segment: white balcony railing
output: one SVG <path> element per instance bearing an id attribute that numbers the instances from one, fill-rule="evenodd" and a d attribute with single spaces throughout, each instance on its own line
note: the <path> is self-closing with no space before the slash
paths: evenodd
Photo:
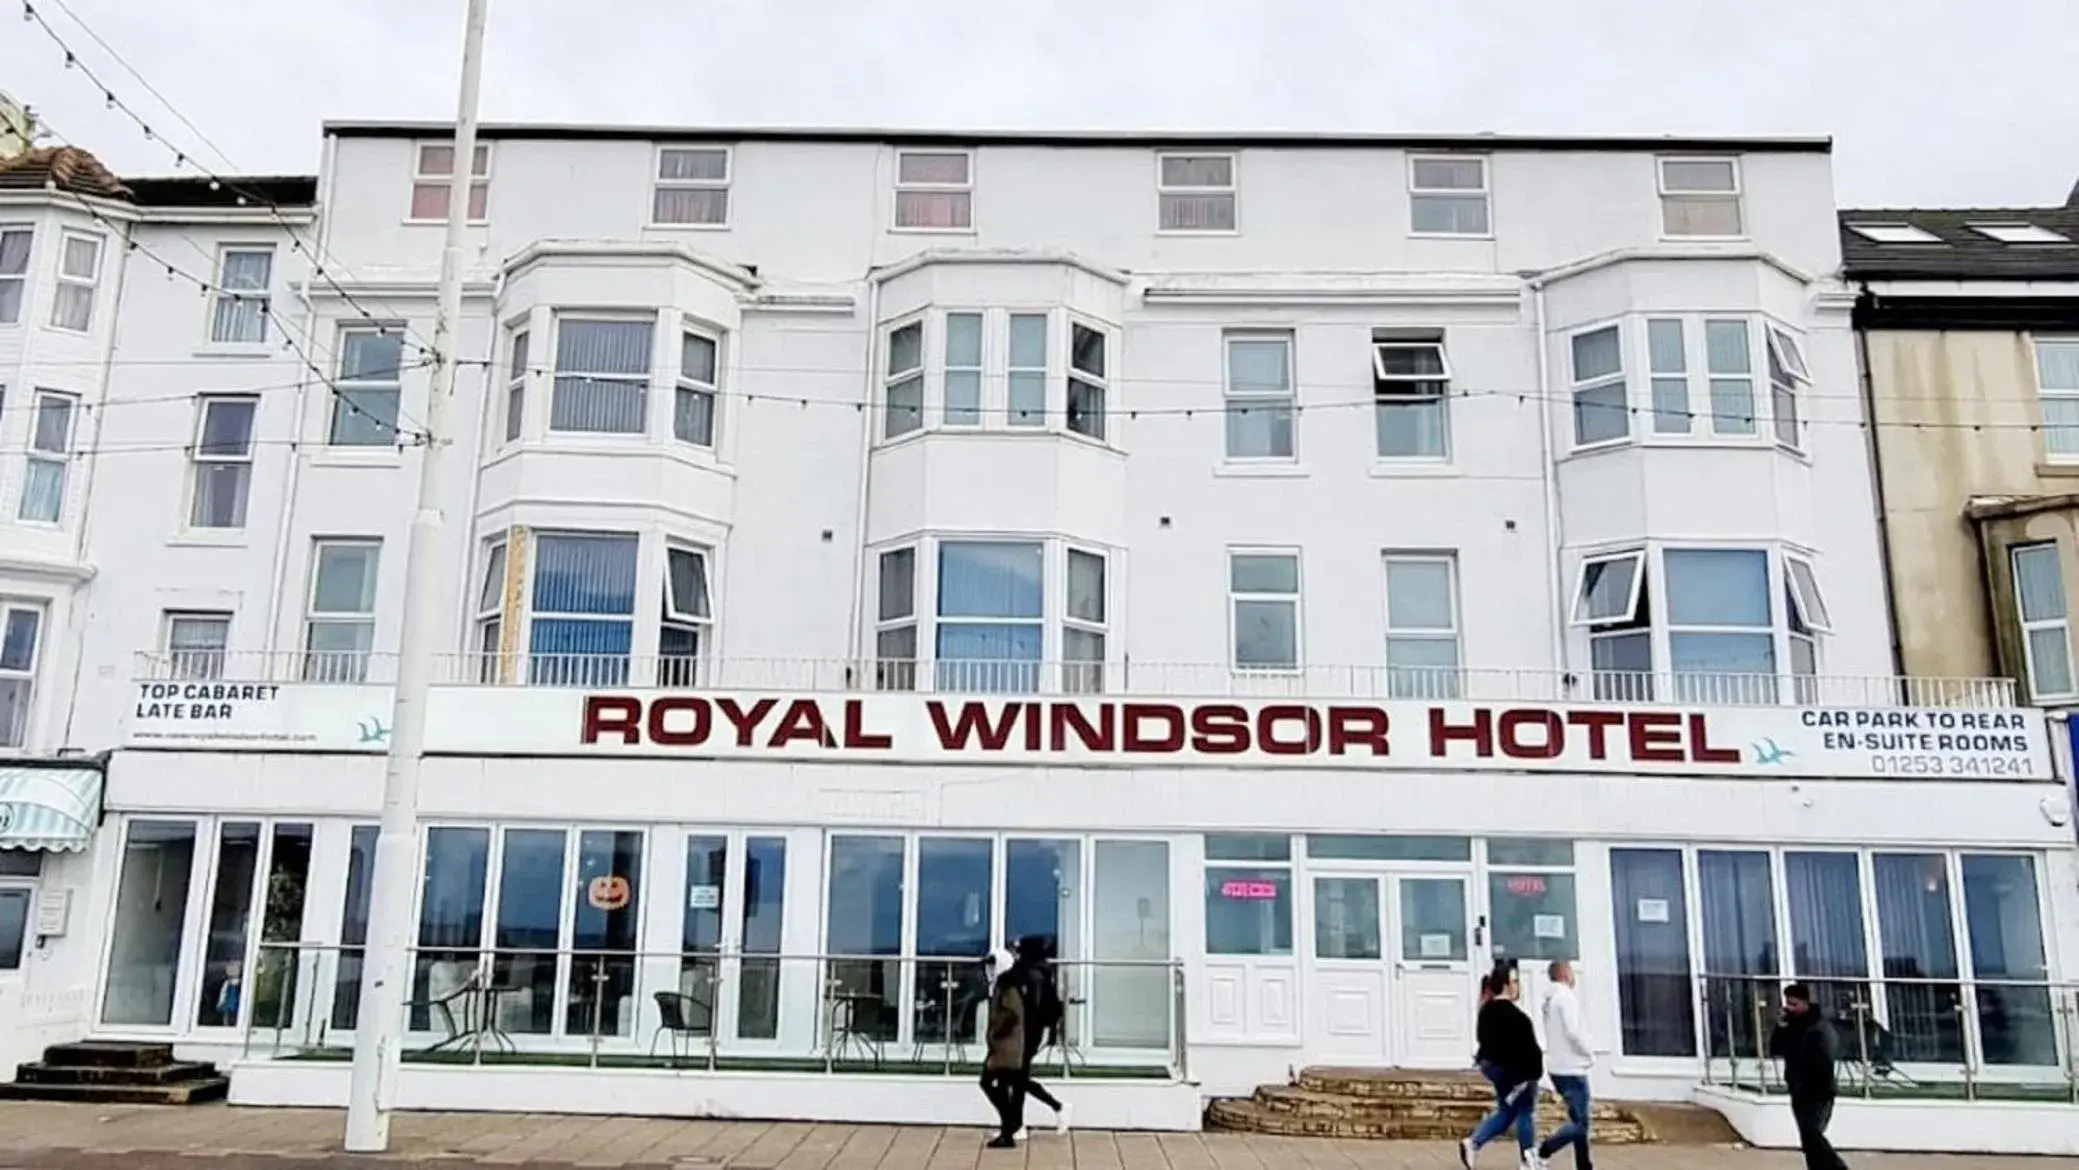
<path id="1" fill-rule="evenodd" d="M 1342 698 L 1382 700 L 1577 703 L 1616 705 L 1914 707 L 1994 708 L 2016 706 L 2015 686 L 2010 679 L 1872 676 L 1635 672 L 1567 672 L 1538 669 L 1414 668 L 1376 666 L 1309 666 L 1287 671 L 1238 670 L 1228 665 L 1124 662 L 949 661 L 927 662 L 826 659 L 715 659 L 675 656 L 524 654 L 442 656 L 437 659 L 433 682 L 442 685 L 513 685 L 684 690 L 794 691 L 919 691 L 980 694 L 1088 694 Z M 189 651 L 138 655 L 138 679 L 269 683 L 388 684 L 396 681 L 396 654 Z"/>

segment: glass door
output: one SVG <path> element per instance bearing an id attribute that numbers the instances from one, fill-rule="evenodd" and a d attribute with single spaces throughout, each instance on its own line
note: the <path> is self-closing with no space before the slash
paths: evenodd
<path id="1" fill-rule="evenodd" d="M 1469 948 L 1467 878 L 1460 876 L 1402 876 L 1396 878 L 1393 1016 L 1397 1019 L 1397 1063 L 1407 1067 L 1462 1068 L 1473 1049 L 1473 974 Z"/>
<path id="2" fill-rule="evenodd" d="M 121 859 L 100 1012 L 101 1023 L 108 1026 L 164 1028 L 173 1025 L 184 940 L 188 927 L 190 894 L 197 855 L 198 823 L 192 820 L 139 819 L 128 822 Z"/>
<path id="3" fill-rule="evenodd" d="M 1363 1065 L 1387 1062 L 1392 1056 L 1388 1027 L 1390 974 L 1384 951 L 1385 920 L 1380 876 L 1315 876 L 1312 883 L 1313 931 L 1313 962 L 1305 969 L 1303 1017 L 1307 1020 L 1309 1056 Z"/>

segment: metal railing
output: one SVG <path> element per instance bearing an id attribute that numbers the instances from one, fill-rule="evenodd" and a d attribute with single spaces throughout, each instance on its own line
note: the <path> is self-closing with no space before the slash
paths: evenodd
<path id="1" fill-rule="evenodd" d="M 1768 674 L 1352 666 L 1308 666 L 1285 670 L 1242 669 L 1223 664 L 1057 661 L 931 661 L 856 659 L 716 658 L 664 655 L 547 654 L 439 655 L 433 680 L 439 684 L 700 690 L 873 691 L 975 694 L 1103 694 L 1323 698 L 1424 701 L 1571 702 L 1619 705 L 1917 707 L 1998 708 L 2017 704 L 2012 679 Z M 395 653 L 212 652 L 139 653 L 136 665 L 139 680 L 182 684 L 181 690 L 242 683 L 389 684 L 397 678 Z"/>
<path id="2" fill-rule="evenodd" d="M 763 953 L 698 949 L 681 951 L 509 947 L 505 948 L 417 948 L 412 954 L 409 1004 L 405 1007 L 406 1059 L 447 1063 L 824 1072 L 882 1072 L 948 1076 L 977 1069 L 986 1053 L 990 978 L 979 957 Z M 1180 1081 L 1187 1077 L 1185 981 L 1181 961 L 1061 959 L 1055 965 L 1065 1013 L 1059 1028 L 1037 1057 L 1035 1070 L 1068 1079 L 1100 1067 L 1112 1075 L 1140 1075 Z M 321 1059 L 351 1051 L 358 1022 L 363 947 L 311 943 L 260 943 L 241 1026 L 247 1057 Z"/>
<path id="3" fill-rule="evenodd" d="M 2079 1102 L 2079 984 L 2042 980 L 1887 977 L 1878 980 L 1816 977 L 1799 977 L 1834 1027 L 1842 1095 L 2059 1100 Z M 1781 1017 L 1781 989 L 1790 981 L 1780 976 L 1704 975 L 1698 978 L 1698 1006 L 1706 1039 L 1704 1081 L 1768 1093 L 1785 1091 L 1780 1057 L 1770 1051 L 1770 1035 Z"/>

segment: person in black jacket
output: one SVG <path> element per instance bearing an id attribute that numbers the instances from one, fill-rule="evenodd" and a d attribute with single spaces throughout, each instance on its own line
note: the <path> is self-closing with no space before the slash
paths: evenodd
<path id="1" fill-rule="evenodd" d="M 1040 1050 L 1047 1045 L 1058 1043 L 1065 1012 L 1051 958 L 1052 942 L 1047 936 L 1030 935 L 1019 938 L 1015 945 L 1016 958 L 1011 970 L 1018 978 L 1027 1008 L 1024 1042 L 1023 1078 L 1026 1095 L 1053 1109 L 1056 1133 L 1067 1133 L 1071 1115 L 1068 1107 L 1032 1077 L 1032 1067 Z"/>
<path id="2" fill-rule="evenodd" d="M 1822 1009 L 1813 1003 L 1807 987 L 1794 982 L 1783 990 L 1783 1012 L 1769 1038 L 1769 1055 L 1781 1060 L 1791 1106 L 1808 1170 L 1845 1170 L 1845 1165 L 1826 1137 L 1836 1095 L 1837 1039 Z"/>
<path id="3" fill-rule="evenodd" d="M 1531 1020 L 1515 1003 L 1519 985 L 1506 973 L 1498 971 L 1487 979 L 1487 1000 L 1480 1009 L 1475 1029 L 1481 1059 L 1493 1069 L 1491 1075 L 1498 1085 L 1507 1085 L 1495 1109 L 1459 1146 L 1461 1165 L 1470 1170 L 1480 1148 L 1513 1127 L 1517 1129 L 1522 1166 L 1535 1168 L 1541 1164 L 1534 1149 L 1531 1126 L 1520 1122 L 1534 1116 L 1543 1069 L 1543 1057 Z"/>

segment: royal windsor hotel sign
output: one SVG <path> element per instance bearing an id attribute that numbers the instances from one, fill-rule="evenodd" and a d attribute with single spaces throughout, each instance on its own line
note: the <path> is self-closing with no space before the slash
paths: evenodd
<path id="1" fill-rule="evenodd" d="M 1050 766 L 1197 766 L 1419 770 L 1466 769 L 1587 773 L 1984 780 L 2052 779 L 2043 715 L 2026 709 L 1725 707 L 1695 708 L 1570 705 L 1094 697 L 1039 699 L 887 693 L 865 695 L 624 691 L 462 686 L 434 688 L 428 700 L 428 752 L 454 755 L 625 756 L 872 763 Z M 387 747 L 389 687 L 142 682 L 128 737 L 134 747 L 373 752 Z"/>

